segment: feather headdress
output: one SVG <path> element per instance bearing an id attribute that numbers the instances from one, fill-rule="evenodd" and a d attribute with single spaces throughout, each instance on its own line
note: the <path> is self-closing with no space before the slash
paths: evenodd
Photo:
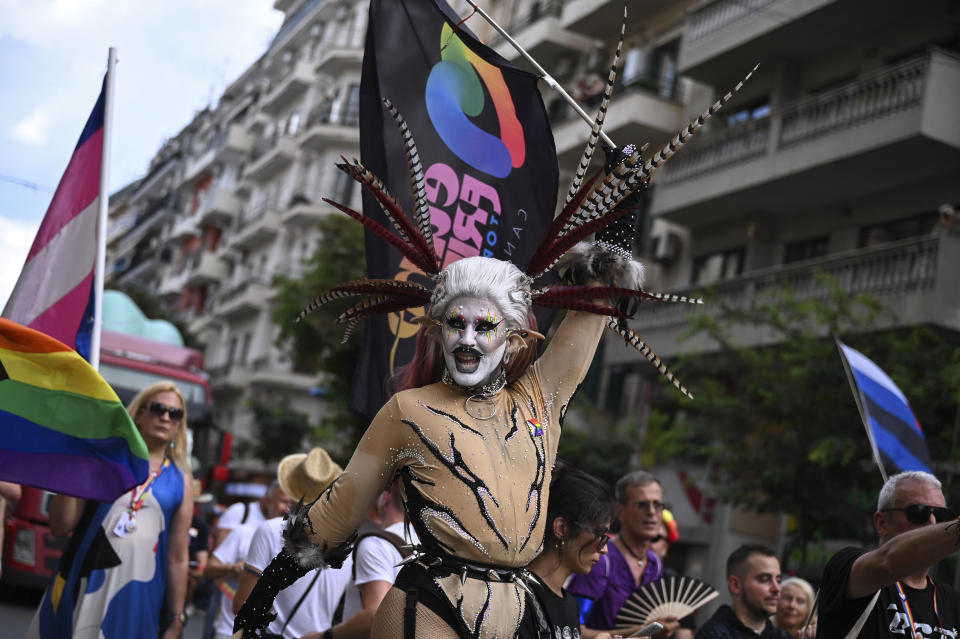
<path id="1" fill-rule="evenodd" d="M 692 396 L 647 344 L 626 324 L 640 300 L 701 304 L 701 299 L 649 292 L 642 289 L 643 266 L 631 259 L 629 248 L 612 251 L 606 242 L 588 243 L 583 240 L 634 214 L 627 197 L 647 188 L 651 173 L 660 167 L 685 144 L 750 78 L 756 66 L 740 83 L 678 133 L 669 143 L 645 161 L 642 150 L 630 145 L 619 150 L 619 158 L 591 176 L 587 177 L 611 98 L 621 52 L 627 11 L 599 109 L 564 203 L 525 268 L 521 268 L 530 283 L 554 268 L 563 275 L 564 283 L 523 292 L 526 303 L 556 309 L 569 309 L 607 315 L 608 327 L 647 358 L 683 395 Z M 409 216 L 385 187 L 381 180 L 354 158 L 337 166 L 373 195 L 397 233 L 353 209 L 325 198 L 326 202 L 350 216 L 393 246 L 427 275 L 432 277 L 436 289 L 443 273 L 434 247 L 422 165 L 415 141 L 403 117 L 387 98 L 383 103 L 399 127 L 407 162 L 414 205 L 413 216 Z M 341 314 L 337 321 L 347 324 L 346 340 L 362 318 L 431 304 L 435 291 L 416 282 L 364 279 L 335 287 L 314 300 L 299 314 L 298 321 L 322 305 L 352 295 L 366 298 Z"/>

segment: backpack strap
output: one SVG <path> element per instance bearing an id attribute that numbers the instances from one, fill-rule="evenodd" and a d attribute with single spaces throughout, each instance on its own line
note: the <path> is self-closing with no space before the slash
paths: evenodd
<path id="1" fill-rule="evenodd" d="M 356 580 L 356 557 L 360 542 L 368 537 L 377 537 L 390 542 L 401 556 L 401 558 L 406 558 L 413 552 L 413 548 L 400 536 L 385 529 L 372 521 L 366 520 L 357 531 L 357 538 L 353 548 L 353 553 L 352 578 Z"/>

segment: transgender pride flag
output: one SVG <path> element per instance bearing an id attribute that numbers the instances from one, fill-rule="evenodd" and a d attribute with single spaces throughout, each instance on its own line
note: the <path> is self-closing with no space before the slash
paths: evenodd
<path id="1" fill-rule="evenodd" d="M 890 377 L 871 360 L 856 350 L 838 341 L 841 356 L 847 368 L 853 392 L 868 432 L 875 455 L 885 479 L 887 475 L 904 471 L 917 470 L 931 472 L 931 461 L 923 432 L 904 395 Z"/>
<path id="2" fill-rule="evenodd" d="M 89 117 L 28 254 L 18 281 L 2 313 L 3 317 L 40 331 L 77 350 L 85 359 L 90 360 L 90 346 L 93 323 L 94 295 L 94 274 L 97 251 L 96 232 L 99 208 L 101 167 L 104 138 L 105 103 L 107 79 Z"/>

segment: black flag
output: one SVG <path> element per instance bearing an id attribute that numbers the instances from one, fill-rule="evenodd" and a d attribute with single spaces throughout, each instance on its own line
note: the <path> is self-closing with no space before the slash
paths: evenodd
<path id="1" fill-rule="evenodd" d="M 442 0 L 371 0 L 360 91 L 361 158 L 364 165 L 380 177 L 405 210 L 411 211 L 413 200 L 400 133 L 381 100 L 389 98 L 404 117 L 417 143 L 424 169 L 436 250 L 444 266 L 463 257 L 479 255 L 509 260 L 524 268 L 554 215 L 558 181 L 556 150 L 535 75 L 517 69 L 485 45 L 481 44 Z M 371 418 L 388 398 L 387 381 L 398 367 L 411 360 L 417 325 L 410 321 L 422 308 L 369 319 L 364 346 L 355 376 L 352 408 Z M 366 238 L 368 273 L 371 278 L 421 279 L 426 276 L 385 242 L 368 231 Z M 388 225 L 375 199 L 364 192 L 363 213 Z"/>

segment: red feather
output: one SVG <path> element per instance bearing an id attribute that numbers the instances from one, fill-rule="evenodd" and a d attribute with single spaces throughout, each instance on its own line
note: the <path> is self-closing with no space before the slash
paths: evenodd
<path id="1" fill-rule="evenodd" d="M 381 296 L 370 298 L 352 307 L 337 317 L 337 323 L 342 323 L 352 319 L 360 319 L 365 318 L 371 315 L 381 314 L 403 310 L 424 305 L 422 301 L 409 298 L 405 300 L 391 299 Z"/>
<path id="2" fill-rule="evenodd" d="M 534 304 L 547 308 L 562 308 L 570 310 L 589 312 L 621 319 L 629 319 L 627 315 L 617 309 L 575 299 L 540 299 L 534 300 Z"/>
<path id="3" fill-rule="evenodd" d="M 353 164 L 344 164 L 344 170 L 348 172 L 375 196 L 385 213 L 414 247 L 425 255 L 423 263 L 433 263 L 433 270 L 425 271 L 431 274 L 436 274 L 440 270 L 438 266 L 439 261 L 432 246 L 423 236 L 419 229 L 411 223 L 403 209 L 385 189 L 381 181 L 358 161 L 354 160 Z"/>
<path id="4" fill-rule="evenodd" d="M 352 209 L 327 198 L 321 198 L 327 203 L 350 216 L 396 248 L 414 264 L 426 273 L 431 274 L 437 273 L 436 264 L 431 265 L 423 259 L 423 255 L 413 247 L 397 237 L 381 224 L 370 218 L 363 215 Z"/>
<path id="5" fill-rule="evenodd" d="M 535 278 L 552 267 L 564 253 L 582 239 L 601 229 L 634 210 L 635 207 L 623 207 L 610 212 L 599 218 L 583 224 L 555 241 L 547 252 L 535 263 L 531 263 L 527 268 L 527 273 Z"/>
<path id="6" fill-rule="evenodd" d="M 588 179 L 573 198 L 568 202 L 554 219 L 544 236 L 540 244 L 529 262 L 526 270 L 526 274 L 533 274 L 532 265 L 541 263 L 544 255 L 558 238 L 561 230 L 570 218 L 578 209 L 592 186 L 601 174 L 602 169 Z"/>

